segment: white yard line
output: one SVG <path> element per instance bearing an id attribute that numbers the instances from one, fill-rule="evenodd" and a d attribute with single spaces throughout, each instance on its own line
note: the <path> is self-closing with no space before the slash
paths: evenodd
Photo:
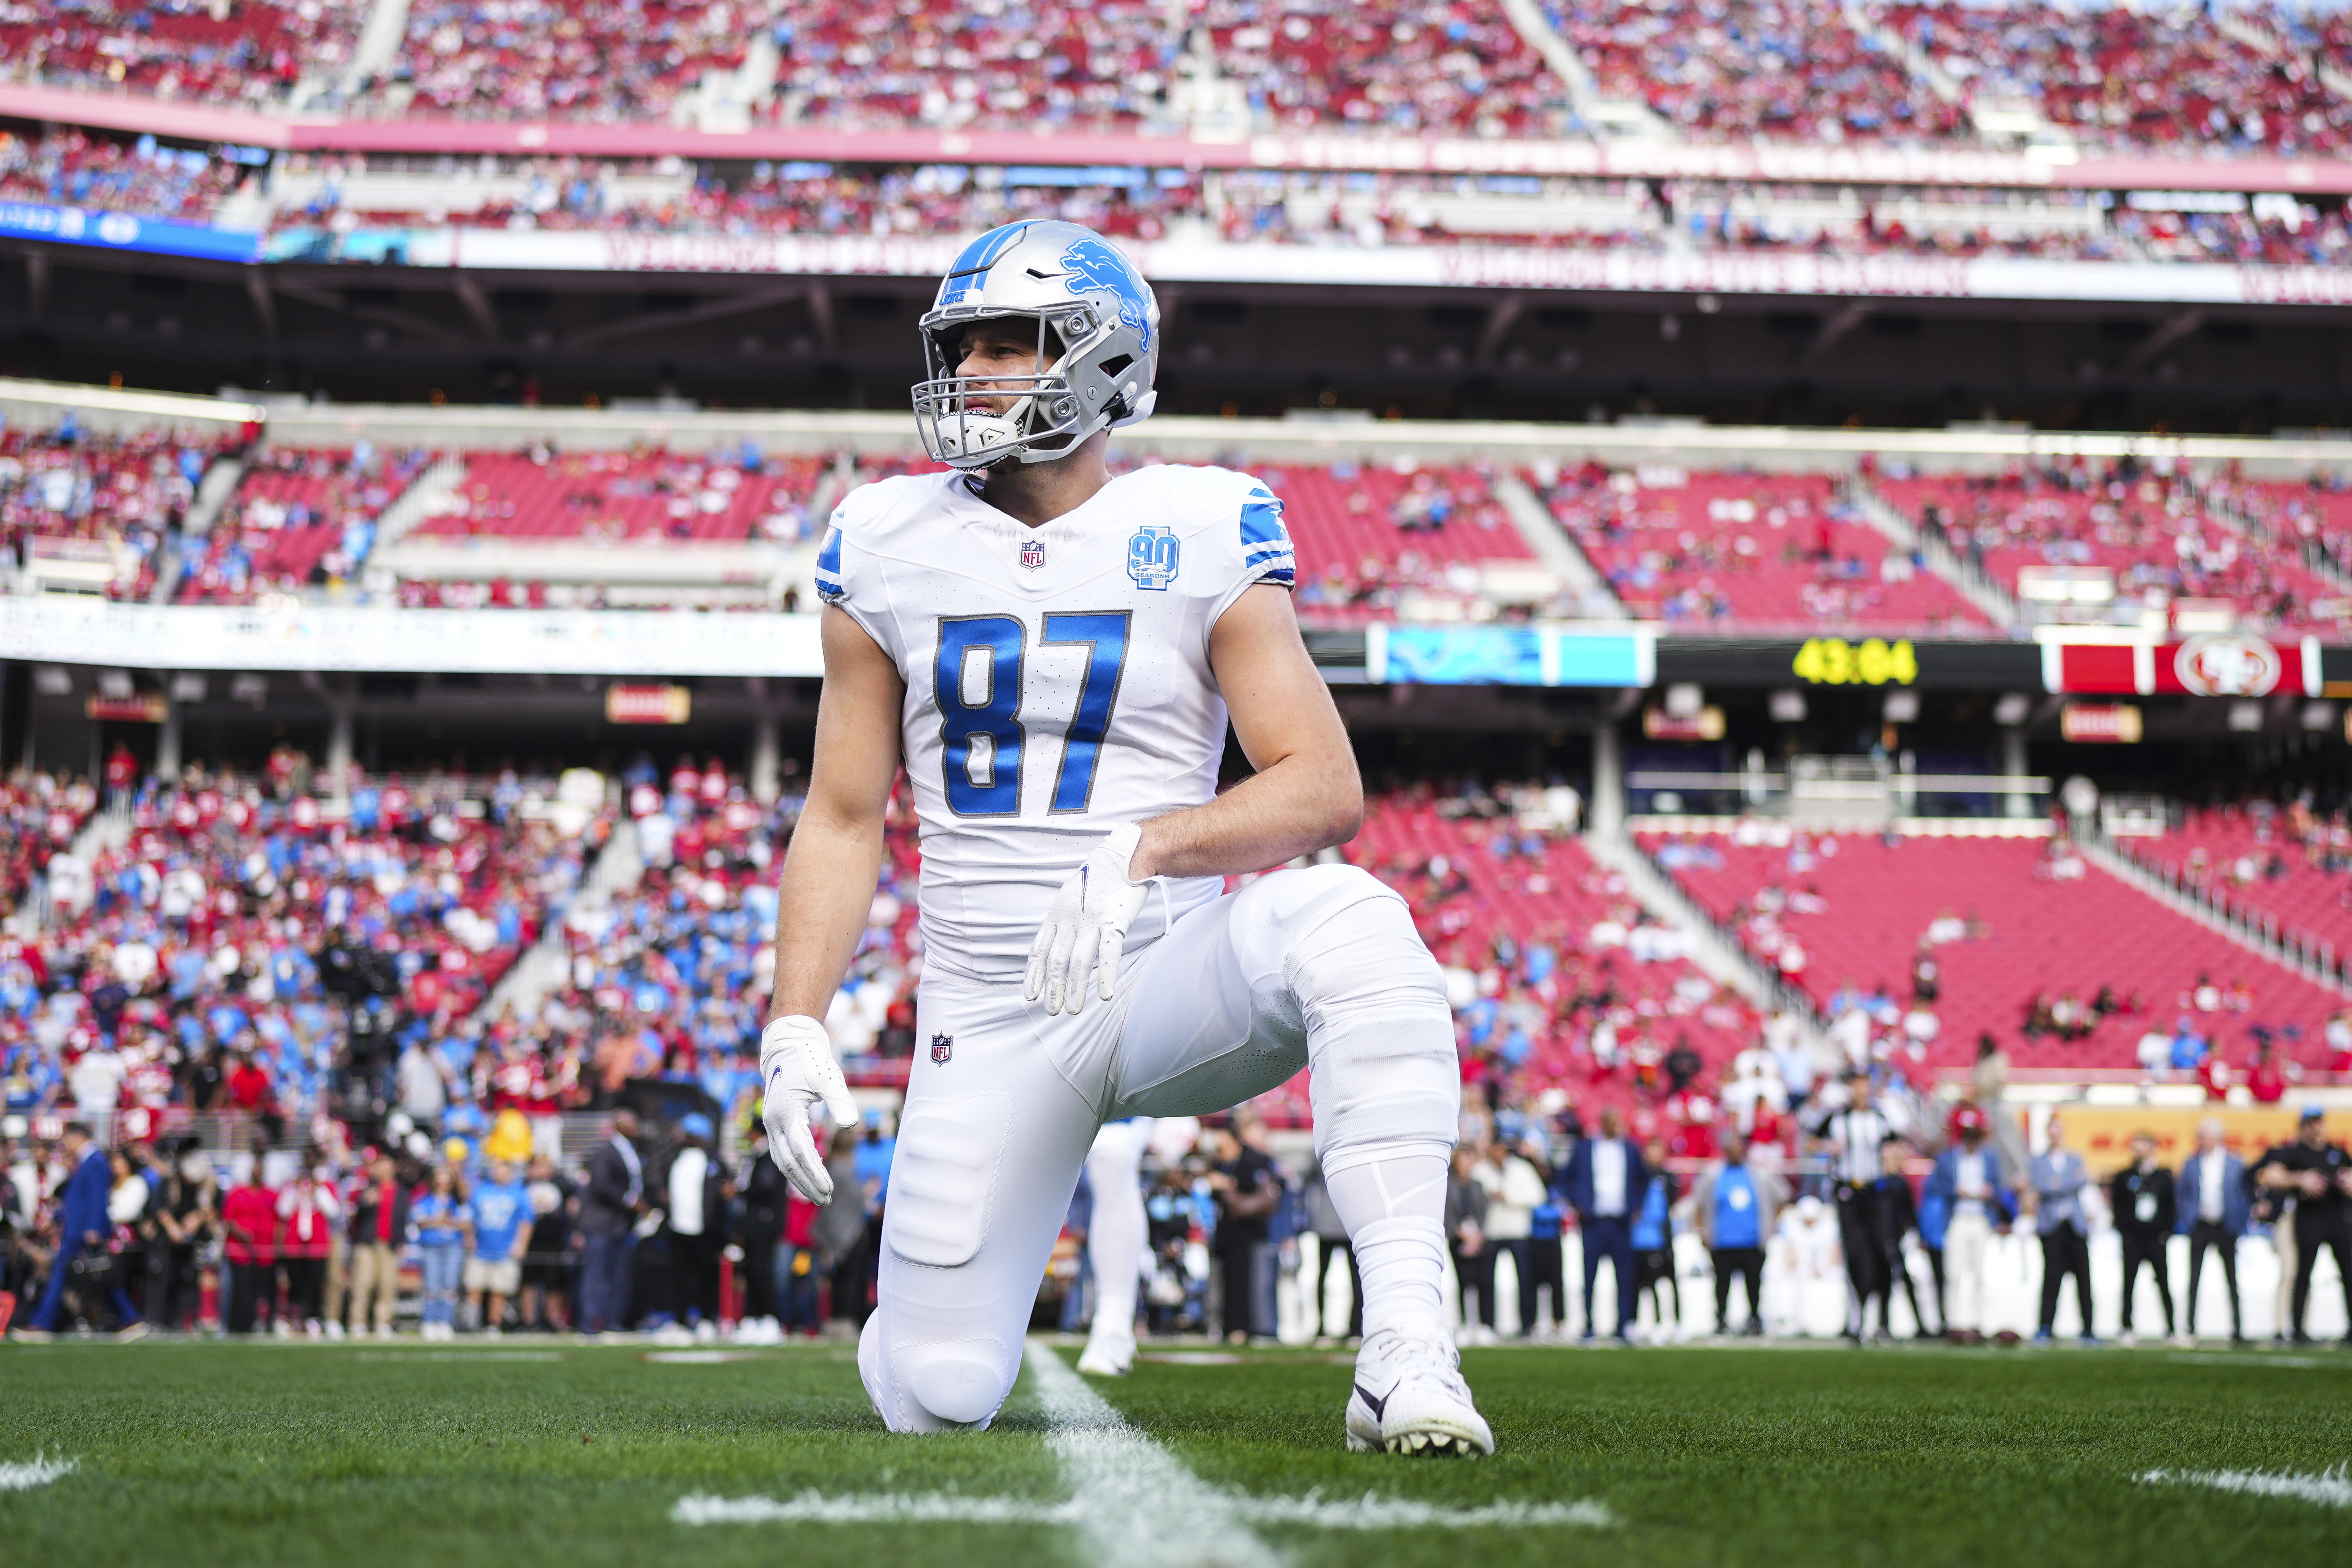
<path id="1" fill-rule="evenodd" d="M 2352 1508 L 2352 1475 L 2341 1467 L 2334 1471 L 2315 1475 L 2251 1471 L 2221 1471 L 2193 1472 L 2150 1470 L 2136 1478 L 2142 1483 L 2197 1486 L 2219 1490 L 2268 1497 L 2288 1498 L 2335 1508 Z"/>
<path id="2" fill-rule="evenodd" d="M 1055 1504 L 1009 1497 L 880 1493 L 828 1497 L 812 1489 L 791 1498 L 692 1496 L 681 1499 L 671 1512 L 674 1522 L 690 1525 L 789 1523 L 896 1524 L 929 1522 L 1061 1525 L 1083 1533 L 1089 1561 L 1119 1568 L 1276 1568 L 1282 1558 L 1247 1528 L 1254 1523 L 1368 1531 L 1412 1528 L 1612 1528 L 1620 1521 L 1602 1503 L 1501 1501 L 1465 1509 L 1365 1494 L 1358 1499 L 1264 1497 L 1224 1492 L 1201 1481 L 1169 1451 L 1129 1423 L 1044 1343 L 1032 1341 L 1025 1358 L 1071 1498 Z"/>
<path id="3" fill-rule="evenodd" d="M 1358 1500 L 1326 1500 L 1312 1492 L 1304 1498 L 1247 1497 L 1236 1500 L 1240 1516 L 1253 1522 L 1292 1524 L 1335 1530 L 1380 1531 L 1417 1527 L 1456 1529 L 1479 1526 L 1612 1528 L 1620 1521 L 1606 1505 L 1591 1500 L 1559 1504 L 1504 1501 L 1466 1509 L 1367 1495 Z"/>
<path id="4" fill-rule="evenodd" d="M 784 1501 L 766 1497 L 725 1498 L 704 1496 L 682 1498 L 671 1512 L 674 1522 L 691 1525 L 819 1522 L 841 1524 L 948 1522 L 979 1524 L 1078 1524 L 1080 1521 L 1076 1502 L 1047 1504 L 1013 1498 L 962 1497 L 951 1494 L 859 1494 L 829 1498 L 811 1489 Z"/>
<path id="5" fill-rule="evenodd" d="M 72 1460 L 51 1461 L 37 1457 L 30 1462 L 0 1464 L 0 1491 L 26 1490 L 48 1485 L 72 1472 L 77 1467 Z"/>
<path id="6" fill-rule="evenodd" d="M 1095 1562 L 1129 1568 L 1276 1568 L 1281 1559 L 1244 1525 L 1235 1498 L 1208 1487 L 1159 1444 L 1132 1426 L 1046 1345 L 1032 1341 L 1025 1356 L 1050 1432 L 1049 1446 L 1061 1461 L 1077 1527 L 1085 1533 Z"/>

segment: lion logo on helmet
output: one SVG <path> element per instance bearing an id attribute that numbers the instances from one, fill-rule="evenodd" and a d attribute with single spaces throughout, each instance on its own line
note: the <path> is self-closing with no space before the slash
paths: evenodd
<path id="1" fill-rule="evenodd" d="M 1120 321 L 1139 333 L 1143 349 L 1150 350 L 1151 331 L 1149 295 L 1132 265 L 1108 243 L 1094 237 L 1075 241 L 1059 258 L 1062 265 L 1075 274 L 1067 287 L 1072 295 L 1107 290 L 1118 298 Z"/>

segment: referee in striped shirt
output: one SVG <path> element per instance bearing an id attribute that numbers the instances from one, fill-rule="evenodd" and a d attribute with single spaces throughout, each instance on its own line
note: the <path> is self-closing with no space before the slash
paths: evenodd
<path id="1" fill-rule="evenodd" d="M 1882 1149 L 1897 1130 L 1874 1101 L 1873 1086 L 1868 1075 L 1855 1072 L 1847 1078 L 1845 1106 L 1824 1116 L 1814 1127 L 1818 1148 L 1830 1161 L 1842 1246 L 1853 1300 L 1848 1336 L 1859 1342 L 1866 1332 L 1868 1304 L 1874 1296 L 1879 1300 L 1879 1338 L 1886 1338 L 1889 1284 L 1885 1244 L 1874 1185 L 1883 1174 Z"/>

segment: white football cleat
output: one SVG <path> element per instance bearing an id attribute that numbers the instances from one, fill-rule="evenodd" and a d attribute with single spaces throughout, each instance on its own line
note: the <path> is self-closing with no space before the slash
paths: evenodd
<path id="1" fill-rule="evenodd" d="M 1098 1331 L 1091 1334 L 1076 1366 L 1081 1373 L 1098 1376 L 1122 1376 L 1130 1373 L 1137 1344 L 1131 1332 L 1123 1335 L 1117 1332 Z"/>
<path id="2" fill-rule="evenodd" d="M 1489 1425 L 1480 1416 L 1459 1370 L 1455 1349 L 1441 1337 L 1417 1336 L 1391 1330 L 1368 1336 L 1360 1351 L 1345 1421 L 1348 1448 L 1360 1452 L 1381 1449 L 1399 1454 L 1492 1454 L 1495 1446 Z"/>

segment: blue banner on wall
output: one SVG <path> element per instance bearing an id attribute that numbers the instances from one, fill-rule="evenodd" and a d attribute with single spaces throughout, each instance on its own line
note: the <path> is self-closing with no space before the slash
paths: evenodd
<path id="1" fill-rule="evenodd" d="M 105 248 L 252 263 L 259 258 L 260 236 L 257 233 L 124 214 L 12 201 L 0 203 L 0 235 L 91 246 Z"/>
<path id="2" fill-rule="evenodd" d="M 1654 642 L 1647 633 L 1591 635 L 1543 625 L 1399 626 L 1367 627 L 1365 679 L 1376 684 L 1644 687 L 1654 678 Z"/>

